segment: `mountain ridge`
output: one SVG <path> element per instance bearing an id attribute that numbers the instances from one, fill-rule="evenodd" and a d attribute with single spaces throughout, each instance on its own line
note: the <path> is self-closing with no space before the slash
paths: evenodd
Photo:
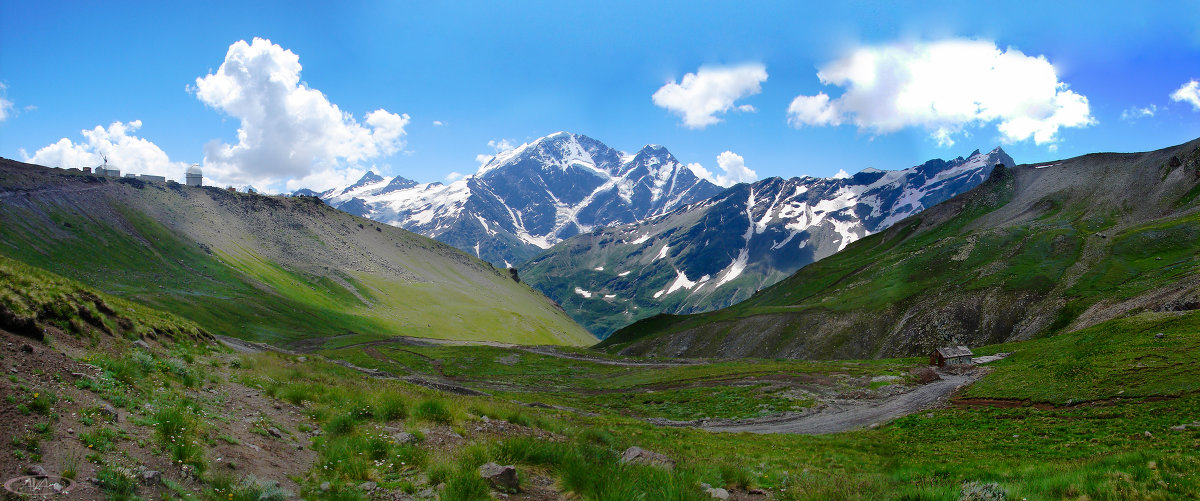
<path id="1" fill-rule="evenodd" d="M 983 181 L 992 165 L 1014 163 L 999 146 L 986 154 L 978 153 L 949 160 L 934 159 L 917 166 L 893 171 L 866 169 L 846 178 L 774 177 L 734 186 L 711 198 L 641 222 L 599 229 L 568 239 L 531 259 L 522 269 L 523 279 L 559 303 L 578 321 L 601 338 L 617 328 L 657 313 L 691 313 L 732 305 L 808 264 L 837 252 L 855 240 L 884 229 L 896 221 L 968 189 Z"/>
<path id="2" fill-rule="evenodd" d="M 976 345 L 1028 339 L 1066 330 L 1076 330 L 1140 311 L 1176 311 L 1200 308 L 1200 139 L 1180 145 L 1146 153 L 1097 153 L 1059 161 L 998 169 L 980 186 L 855 243 L 842 252 L 808 266 L 741 303 L 725 309 L 689 316 L 659 316 L 631 325 L 600 343 L 606 349 L 628 353 L 680 356 L 752 356 L 806 358 L 874 358 L 884 356 L 924 354 L 932 347 L 950 344 Z"/>
<path id="3" fill-rule="evenodd" d="M 0 253 L 153 308 L 175 312 L 218 334 L 286 345 L 351 334 L 371 339 L 398 335 L 538 344 L 591 344 L 595 340 L 545 297 L 490 264 L 432 239 L 347 214 L 309 197 L 284 197 L 239 193 L 217 188 L 110 178 L 4 160 L 0 162 Z"/>
<path id="4" fill-rule="evenodd" d="M 319 193 L 305 189 L 302 194 L 318 196 L 331 205 L 348 212 L 435 238 L 500 266 L 514 266 L 562 240 L 598 227 L 642 220 L 715 195 L 722 189 L 697 175 L 662 146 L 650 144 L 633 153 L 620 152 L 591 137 L 560 131 L 497 154 L 471 175 L 451 183 L 419 183 L 396 176 L 390 181 L 370 171 L 354 184 Z"/>

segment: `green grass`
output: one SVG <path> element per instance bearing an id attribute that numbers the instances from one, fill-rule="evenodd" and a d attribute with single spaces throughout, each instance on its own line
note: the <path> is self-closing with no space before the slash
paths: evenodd
<path id="1" fill-rule="evenodd" d="M 439 243 L 389 228 L 377 235 L 342 235 L 339 228 L 359 219 L 327 207 L 293 199 L 216 193 L 212 190 L 174 190 L 151 184 L 138 190 L 118 183 L 108 183 L 86 209 L 36 197 L 28 204 L 4 206 L 0 220 L 0 255 L 69 277 L 108 293 L 158 310 L 175 312 L 213 333 L 277 343 L 354 333 L 378 338 L 395 335 L 475 340 L 497 340 L 535 344 L 591 344 L 595 339 L 537 293 L 487 265 Z M 224 231 L 237 232 L 244 214 L 253 211 L 268 219 L 276 216 L 313 223 L 313 229 L 302 224 L 281 228 L 288 237 L 326 247 L 355 246 L 361 239 L 388 240 L 384 247 L 395 250 L 379 257 L 397 269 L 417 273 L 416 279 L 343 268 L 340 262 L 311 263 L 311 268 L 288 267 L 264 257 L 271 244 L 254 235 L 233 235 L 230 243 L 219 244 L 173 225 L 175 210 L 215 211 L 209 216 L 233 221 Z M 90 310 L 73 315 L 97 320 L 97 327 L 111 332 L 116 326 Z"/>

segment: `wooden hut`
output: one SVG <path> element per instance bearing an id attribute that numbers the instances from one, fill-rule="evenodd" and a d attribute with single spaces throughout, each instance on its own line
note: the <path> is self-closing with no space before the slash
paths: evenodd
<path id="1" fill-rule="evenodd" d="M 938 348 L 930 355 L 930 365 L 934 365 L 940 367 L 963 366 L 971 365 L 973 353 L 967 346 L 956 346 L 954 347 L 944 347 Z"/>

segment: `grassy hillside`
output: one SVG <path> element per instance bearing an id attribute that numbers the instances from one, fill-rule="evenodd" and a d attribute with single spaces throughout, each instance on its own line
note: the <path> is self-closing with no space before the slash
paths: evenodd
<path id="1" fill-rule="evenodd" d="M 287 198 L 235 193 L 226 190 L 103 178 L 5 161 L 0 167 L 0 254 L 80 281 L 114 295 L 189 318 L 212 333 L 275 343 L 319 343 L 321 337 L 351 333 L 384 337 L 396 335 L 536 344 L 588 344 L 595 339 L 563 314 L 553 303 L 502 271 L 433 240 L 337 211 L 312 198 Z"/>
<path id="2" fill-rule="evenodd" d="M 653 425 L 640 418 L 695 413 L 736 416 L 784 411 L 745 383 L 796 380 L 805 386 L 868 380 L 921 363 L 912 359 L 830 362 L 743 360 L 675 366 L 613 366 L 611 362 L 646 363 L 642 360 L 592 355 L 592 361 L 551 358 L 516 349 L 464 346 L 379 346 L 379 358 L 361 347 L 331 345 L 326 354 L 355 356 L 355 362 L 385 370 L 453 376 L 468 385 L 506 388 L 495 396 L 457 397 L 393 380 L 371 378 L 316 355 L 236 354 L 219 347 L 193 322 L 123 300 L 37 268 L 0 257 L 0 357 L 8 371 L 0 381 L 0 414 L 6 424 L 0 442 L 0 474 L 11 479 L 33 464 L 77 482 L 74 496 L 85 499 L 190 499 L 194 500 L 371 499 L 412 496 L 418 499 L 483 500 L 495 495 L 476 470 L 486 461 L 515 465 L 521 478 L 519 499 L 712 499 L 701 483 L 728 489 L 740 500 L 958 500 L 972 490 L 1006 494 L 1003 499 L 1191 499 L 1199 496 L 1200 390 L 1200 312 L 1146 312 L 1049 338 L 985 347 L 979 352 L 1014 352 L 945 408 L 924 411 L 864 429 L 823 436 L 734 434 Z M 673 470 L 619 463 L 621 452 L 634 445 L 666 454 L 678 463 Z M 522 406 L 509 400 L 582 405 L 592 413 Z M 159 471 L 159 481 L 143 481 L 142 470 Z M 679 384 L 703 386 L 706 390 L 688 393 Z"/>
<path id="3" fill-rule="evenodd" d="M 1081 328 L 1142 311 L 1193 310 L 1200 304 L 1200 140 L 1176 147 L 1140 154 L 1095 154 L 1064 161 L 999 171 L 980 187 L 848 246 L 845 250 L 813 264 L 742 303 L 712 313 L 647 319 L 618 332 L 601 344 L 605 349 L 627 353 L 679 356 L 777 356 L 807 358 L 862 358 L 922 354 L 945 343 L 977 345 L 1027 339 Z"/>

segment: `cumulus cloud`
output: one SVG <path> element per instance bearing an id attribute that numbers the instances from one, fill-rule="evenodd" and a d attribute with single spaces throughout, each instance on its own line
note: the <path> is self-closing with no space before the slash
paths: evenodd
<path id="1" fill-rule="evenodd" d="M 250 44 L 240 40 L 230 46 L 223 62 L 215 73 L 198 78 L 189 89 L 202 103 L 240 121 L 236 145 L 213 140 L 204 146 L 205 169 L 236 183 L 274 184 L 285 180 L 288 190 L 300 187 L 326 188 L 347 180 L 352 181 L 363 172 L 358 163 L 395 153 L 403 148 L 409 116 L 378 109 L 366 114 L 360 123 L 352 114 L 343 111 L 318 90 L 309 87 L 300 80 L 301 68 L 298 55 L 266 39 L 254 38 Z"/>
<path id="2" fill-rule="evenodd" d="M 797 96 L 788 108 L 788 121 L 793 126 L 833 126 L 851 122 L 860 129 L 883 134 L 914 126 L 926 128 L 939 145 L 949 146 L 966 127 L 995 123 L 1003 138 L 1011 142 L 1031 139 L 1038 145 L 1054 143 L 1061 128 L 1088 126 L 1094 123 L 1086 97 L 1073 91 L 1059 79 L 1055 67 L 1043 56 L 1028 56 L 1015 48 L 1002 49 L 989 41 L 952 39 L 935 42 L 864 47 L 819 69 L 818 76 L 822 84 L 845 88 L 841 96 L 832 98 L 824 93 Z"/>
<path id="3" fill-rule="evenodd" d="M 489 140 L 487 144 L 494 152 L 491 154 L 477 154 L 474 160 L 482 166 L 486 164 L 494 158 L 496 154 L 512 150 L 518 146 L 508 139 L 500 139 L 498 140 Z"/>
<path id="4" fill-rule="evenodd" d="M 743 157 L 730 151 L 725 151 L 717 156 L 717 166 L 723 173 L 716 175 L 698 163 L 692 163 L 687 166 L 694 174 L 719 186 L 726 187 L 745 182 L 755 182 L 758 178 L 757 173 L 746 166 Z"/>
<path id="5" fill-rule="evenodd" d="M 446 125 L 443 121 L 437 120 L 436 120 L 432 122 L 432 125 L 440 127 Z"/>
<path id="6" fill-rule="evenodd" d="M 139 119 L 129 122 L 114 122 L 106 128 L 101 126 L 81 131 L 84 140 L 77 142 L 64 138 L 38 150 L 31 156 L 21 152 L 25 162 L 54 167 L 72 168 L 93 167 L 102 164 L 106 156 L 110 166 L 121 170 L 123 174 L 129 173 L 158 175 L 177 180 L 181 179 L 188 164 L 181 162 L 172 162 L 164 151 L 149 140 L 133 135 L 143 124 Z"/>
<path id="7" fill-rule="evenodd" d="M 1142 118 L 1153 117 L 1157 111 L 1157 106 L 1152 104 L 1146 107 L 1132 107 L 1122 111 L 1120 118 L 1123 120 L 1133 121 Z"/>
<path id="8" fill-rule="evenodd" d="M 840 170 L 831 177 L 834 179 L 843 179 L 850 178 L 851 174 L 847 172 L 847 171 L 843 169 L 838 169 Z"/>
<path id="9" fill-rule="evenodd" d="M 1172 101 L 1181 102 L 1179 101 L 1190 103 L 1195 111 L 1200 111 L 1200 80 L 1193 79 L 1184 84 L 1170 95 Z"/>
<path id="10" fill-rule="evenodd" d="M 700 67 L 696 73 L 686 73 L 678 83 L 670 82 L 659 89 L 652 95 L 653 103 L 682 117 L 684 126 L 694 129 L 701 129 L 722 121 L 716 116 L 733 110 L 747 112 L 755 111 L 752 105 L 734 105 L 737 100 L 761 92 L 761 83 L 767 80 L 768 76 L 764 65 L 759 63 L 750 63 L 741 65 L 726 67 Z"/>

